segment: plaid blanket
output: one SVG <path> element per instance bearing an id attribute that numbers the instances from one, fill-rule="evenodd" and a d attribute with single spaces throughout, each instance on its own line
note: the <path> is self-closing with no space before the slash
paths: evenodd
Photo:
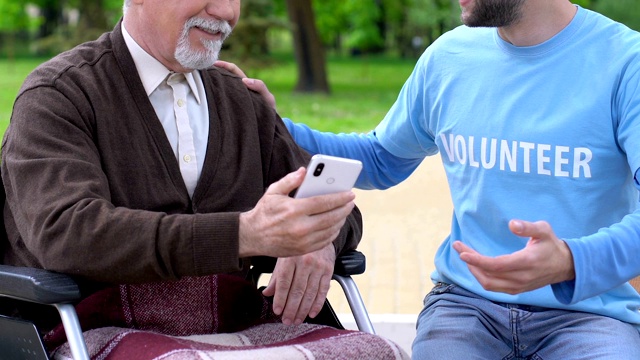
<path id="1" fill-rule="evenodd" d="M 288 326 L 281 323 L 279 318 L 271 310 L 271 304 L 250 282 L 233 275 L 215 275 L 202 277 L 189 277 L 173 282 L 127 285 L 116 286 L 95 293 L 76 306 L 91 359 L 155 360 L 164 359 L 385 359 L 408 359 L 407 354 L 395 344 L 381 337 L 356 331 L 341 330 L 321 325 L 307 324 Z M 72 359 L 61 324 L 44 337 L 49 349 L 55 349 L 52 353 L 53 359 Z"/>
<path id="2" fill-rule="evenodd" d="M 236 333 L 226 334 L 196 335 L 187 337 L 173 337 L 156 333 L 119 328 L 103 328 L 85 332 L 85 338 L 89 347 L 89 352 L 92 359 L 178 360 L 195 359 L 255 359 L 268 360 L 299 359 L 303 360 L 318 359 L 336 360 L 371 359 L 410 359 L 396 344 L 381 337 L 355 331 L 339 330 L 321 325 L 305 324 L 297 326 L 287 326 L 280 323 L 258 325 Z M 53 358 L 57 360 L 73 360 L 68 348 L 65 344 L 55 352 Z"/>

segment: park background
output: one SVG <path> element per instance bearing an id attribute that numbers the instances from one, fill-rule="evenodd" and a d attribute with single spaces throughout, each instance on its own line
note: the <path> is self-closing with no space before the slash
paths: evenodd
<path id="1" fill-rule="evenodd" d="M 281 115 L 323 131 L 342 132 L 366 132 L 372 130 L 385 115 L 423 50 L 442 34 L 460 24 L 458 0 L 242 0 L 242 14 L 238 25 L 222 50 L 220 59 L 236 62 L 249 76 L 264 80 L 276 97 L 278 111 Z M 354 276 L 378 333 L 396 341 L 408 351 L 414 334 L 415 320 L 422 307 L 422 299 L 431 287 L 429 275 L 433 270 L 433 257 L 438 246 L 448 233 L 452 209 L 445 177 L 439 157 L 427 158 L 407 181 L 391 189 L 383 191 L 356 191 L 356 201 L 364 217 L 364 236 L 359 249 L 368 257 L 366 274 Z M 1 136 L 8 126 L 13 102 L 23 80 L 36 66 L 57 54 L 112 29 L 121 16 L 123 0 L 0 0 L 0 132 Z M 573 0 L 577 4 L 599 12 L 636 30 L 640 30 L 640 0 Z M 349 328 L 354 326 L 348 314 L 350 310 L 335 282 L 328 298 Z"/>

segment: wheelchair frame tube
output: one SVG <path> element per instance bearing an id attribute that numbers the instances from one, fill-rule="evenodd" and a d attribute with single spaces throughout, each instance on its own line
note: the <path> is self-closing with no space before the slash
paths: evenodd
<path id="1" fill-rule="evenodd" d="M 55 304 L 55 306 L 58 311 L 62 321 L 73 358 L 76 360 L 89 360 L 88 350 L 82 334 L 82 330 L 74 307 L 70 304 Z"/>
<path id="2" fill-rule="evenodd" d="M 364 303 L 354 280 L 349 276 L 343 276 L 334 274 L 332 278 L 339 283 L 346 295 L 350 307 L 359 330 L 372 334 L 375 334 L 375 330 L 366 310 Z"/>

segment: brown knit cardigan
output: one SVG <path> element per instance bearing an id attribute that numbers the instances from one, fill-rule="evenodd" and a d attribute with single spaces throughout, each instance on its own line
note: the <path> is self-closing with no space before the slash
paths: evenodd
<path id="1" fill-rule="evenodd" d="M 73 275 L 91 284 L 150 282 L 193 276 L 241 271 L 247 262 L 238 258 L 239 213 L 251 209 L 269 185 L 307 162 L 309 155 L 295 144 L 278 115 L 255 93 L 248 91 L 239 78 L 216 68 L 201 72 L 209 104 L 210 130 L 204 167 L 192 200 L 187 193 L 176 158 L 144 89 L 118 24 L 113 31 L 56 57 L 37 68 L 26 80 L 18 95 L 2 147 L 2 177 L 7 195 L 4 215 L 9 241 L 4 247 L 3 263 L 45 268 Z M 361 236 L 361 219 L 357 208 L 349 218 L 335 244 L 337 251 L 356 246 Z"/>

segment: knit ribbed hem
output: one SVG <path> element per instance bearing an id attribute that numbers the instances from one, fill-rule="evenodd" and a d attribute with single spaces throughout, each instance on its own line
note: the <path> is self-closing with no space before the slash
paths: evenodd
<path id="1" fill-rule="evenodd" d="M 202 275 L 233 272 L 241 270 L 241 262 L 239 258 L 239 212 L 228 212 L 230 213 L 197 214 L 194 222 L 193 241 L 193 254 L 195 270 L 198 275 Z"/>

